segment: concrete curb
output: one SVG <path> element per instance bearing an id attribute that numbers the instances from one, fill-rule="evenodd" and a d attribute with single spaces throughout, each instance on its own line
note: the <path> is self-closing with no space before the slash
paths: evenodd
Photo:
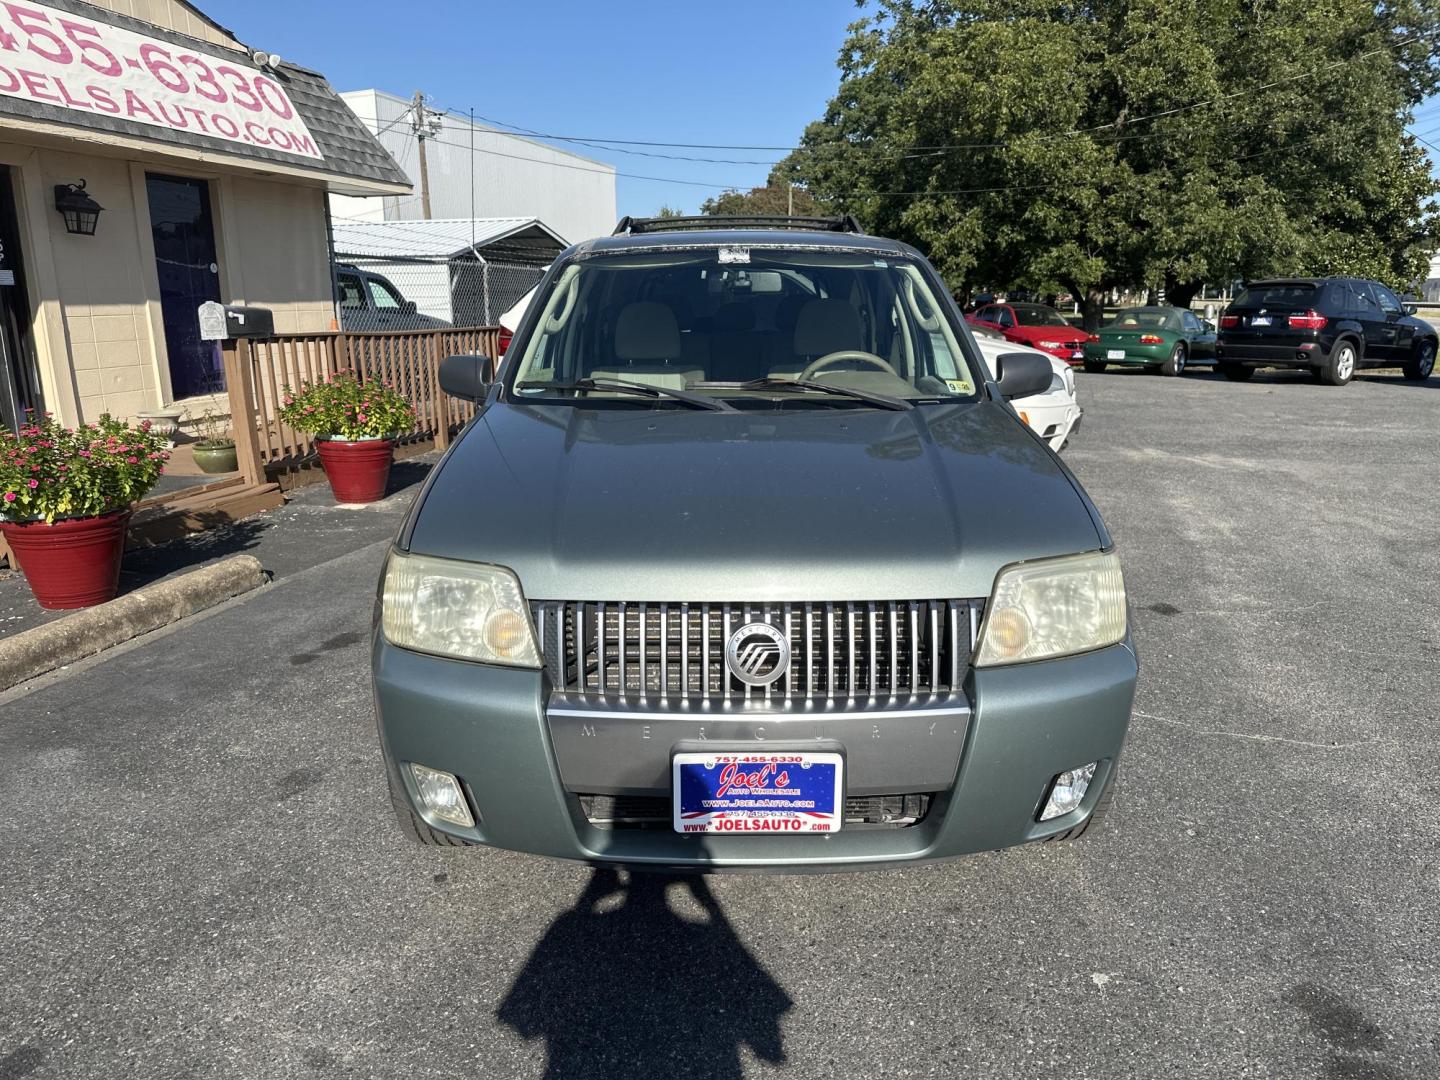
<path id="1" fill-rule="evenodd" d="M 167 625 L 264 584 L 268 576 L 255 556 L 239 555 L 137 590 L 114 600 L 0 640 L 0 691 Z"/>

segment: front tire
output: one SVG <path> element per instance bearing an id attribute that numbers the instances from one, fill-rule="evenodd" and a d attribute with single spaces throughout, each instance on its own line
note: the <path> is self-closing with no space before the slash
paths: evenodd
<path id="1" fill-rule="evenodd" d="M 1412 353 L 1411 359 L 1403 365 L 1403 373 L 1406 380 L 1423 381 L 1428 379 L 1433 372 L 1436 358 L 1437 347 L 1436 340 L 1428 339 L 1421 342 Z"/>
<path id="2" fill-rule="evenodd" d="M 1178 376 L 1184 373 L 1187 357 L 1185 346 L 1181 344 L 1177 344 L 1166 362 L 1162 364 L 1160 369 L 1161 373 L 1167 376 Z"/>
<path id="3" fill-rule="evenodd" d="M 1249 381 L 1255 373 L 1255 369 L 1248 366 L 1230 363 L 1217 365 L 1228 380 L 1239 382 Z"/>
<path id="4" fill-rule="evenodd" d="M 1108 366 L 1106 362 L 1095 360 L 1085 359 L 1083 362 L 1083 369 L 1086 373 L 1097 374 L 1105 372 Z"/>
<path id="5" fill-rule="evenodd" d="M 1353 377 L 1358 363 L 1358 354 L 1355 344 L 1347 339 L 1341 339 L 1334 348 L 1330 356 L 1319 369 L 1319 379 L 1327 385 L 1338 386 L 1346 385 Z"/>

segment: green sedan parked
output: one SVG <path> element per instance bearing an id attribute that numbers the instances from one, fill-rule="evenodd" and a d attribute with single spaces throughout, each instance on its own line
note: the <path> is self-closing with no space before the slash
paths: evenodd
<path id="1" fill-rule="evenodd" d="M 1103 372 L 1108 365 L 1144 366 L 1147 371 L 1179 376 L 1190 363 L 1215 363 L 1216 327 L 1187 309 L 1155 306 L 1131 308 L 1122 311 L 1085 345 L 1084 371 L 1094 373 Z"/>

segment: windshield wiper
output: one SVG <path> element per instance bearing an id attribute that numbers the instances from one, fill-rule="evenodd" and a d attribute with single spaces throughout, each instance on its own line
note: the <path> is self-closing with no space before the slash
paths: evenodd
<path id="1" fill-rule="evenodd" d="M 758 389 L 795 389 L 826 393 L 858 400 L 884 408 L 903 411 L 910 410 L 914 407 L 909 401 L 883 394 L 809 380 L 769 376 L 738 383 L 738 388 L 747 390 Z"/>
<path id="2" fill-rule="evenodd" d="M 723 401 L 682 390 L 623 380 L 602 378 L 598 379 L 586 377 L 567 383 L 534 382 L 517 384 L 516 390 L 539 389 L 558 391 L 595 391 L 636 394 L 652 398 L 664 398 L 676 400 L 694 407 L 715 411 L 737 411 L 735 407 Z"/>

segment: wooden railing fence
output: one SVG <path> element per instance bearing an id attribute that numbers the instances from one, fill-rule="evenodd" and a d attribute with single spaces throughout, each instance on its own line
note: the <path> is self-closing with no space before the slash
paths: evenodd
<path id="1" fill-rule="evenodd" d="M 440 359 L 451 354 L 476 353 L 494 357 L 498 343 L 498 327 L 475 327 L 394 332 L 332 333 L 280 335 L 266 339 L 241 339 L 227 346 L 224 355 L 232 422 L 241 468 L 251 483 L 285 477 L 315 460 L 314 438 L 280 421 L 278 413 L 286 388 L 297 389 L 304 383 L 323 381 L 352 368 L 363 381 L 382 380 L 397 389 L 414 407 L 418 421 L 410 431 L 398 433 L 403 444 L 448 446 L 451 435 L 474 414 L 474 405 L 443 395 L 437 382 Z"/>

